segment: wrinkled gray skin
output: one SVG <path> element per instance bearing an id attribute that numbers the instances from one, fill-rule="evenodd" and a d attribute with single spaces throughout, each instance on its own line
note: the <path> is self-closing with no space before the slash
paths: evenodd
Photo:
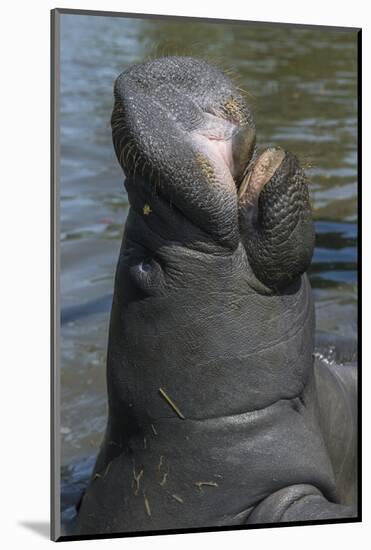
<path id="1" fill-rule="evenodd" d="M 294 155 L 276 148 L 261 152 L 256 148 L 254 121 L 244 100 L 227 77 L 201 60 L 182 57 L 159 59 L 127 69 L 116 81 L 112 125 L 115 150 L 126 177 L 130 208 L 117 268 L 108 347 L 107 377 L 109 408 L 107 429 L 90 484 L 79 508 L 77 532 L 81 534 L 125 532 L 355 517 L 355 371 L 341 367 L 336 370 L 322 361 L 313 362 L 314 314 L 311 289 L 305 272 L 311 261 L 314 239 L 306 178 Z"/>

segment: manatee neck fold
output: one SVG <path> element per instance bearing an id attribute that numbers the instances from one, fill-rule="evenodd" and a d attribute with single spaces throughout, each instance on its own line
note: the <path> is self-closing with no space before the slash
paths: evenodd
<path id="1" fill-rule="evenodd" d="M 185 418 L 203 419 L 227 416 L 264 408 L 281 399 L 291 399 L 301 394 L 312 369 L 314 316 L 312 299 L 308 279 L 303 275 L 297 289 L 291 294 L 272 296 L 260 295 L 247 287 L 241 267 L 241 258 L 236 255 L 222 256 L 216 259 L 213 255 L 204 255 L 201 262 L 199 254 L 180 252 L 170 247 L 171 259 L 164 269 L 168 276 L 172 276 L 173 286 L 166 286 L 156 295 L 141 295 L 132 300 L 133 291 L 129 286 L 116 292 L 112 310 L 107 375 L 112 404 L 121 415 L 128 409 L 132 418 L 151 422 L 161 418 L 173 418 L 177 416 L 176 407 Z M 125 279 L 130 283 L 127 261 L 119 263 L 116 279 L 120 286 Z"/>

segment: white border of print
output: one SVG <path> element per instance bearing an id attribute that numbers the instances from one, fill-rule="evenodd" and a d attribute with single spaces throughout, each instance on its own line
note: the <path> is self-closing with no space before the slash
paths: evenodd
<path id="1" fill-rule="evenodd" d="M 211 0 L 164 1 L 136 0 L 132 4 L 116 0 L 87 0 L 30 2 L 25 0 L 5 3 L 2 9 L 3 28 L 0 35 L 2 60 L 1 99 L 2 158 L 1 231 L 2 268 L 1 272 L 2 338 L 2 427 L 1 480 L 2 542 L 5 548 L 38 548 L 48 543 L 50 496 L 49 462 L 50 452 L 49 388 L 50 380 L 50 282 L 49 278 L 50 258 L 50 29 L 50 10 L 56 7 L 63 8 L 179 15 L 188 16 L 342 26 L 363 27 L 363 97 L 371 98 L 369 62 L 371 17 L 366 14 L 367 3 L 361 0 L 343 4 L 313 0 L 309 3 L 290 1 L 243 2 L 236 0 L 221 3 Z M 366 428 L 363 435 L 363 491 L 364 495 L 363 524 L 345 524 L 153 537 L 70 542 L 75 547 L 101 548 L 105 545 L 124 545 L 130 550 L 140 548 L 168 550 L 176 544 L 177 550 L 208 545 L 219 548 L 231 545 L 235 548 L 286 549 L 298 544 L 302 550 L 318 547 L 345 549 L 367 546 L 362 541 L 371 538 L 370 517 L 370 443 Z M 371 310 L 371 297 L 367 274 L 370 270 L 370 259 L 365 248 L 363 258 L 364 276 L 363 295 L 364 327 L 369 326 L 366 313 Z M 370 243 L 370 216 L 366 209 L 371 203 L 371 186 L 365 184 L 363 191 L 363 243 Z M 371 387 L 370 351 L 363 350 L 363 389 Z M 364 398 L 363 426 L 369 427 L 370 401 Z M 363 181 L 371 182 L 370 166 L 364 154 Z M 363 152 L 371 151 L 370 132 L 363 137 Z M 364 104 L 363 117 L 365 121 L 371 121 L 370 102 Z"/>

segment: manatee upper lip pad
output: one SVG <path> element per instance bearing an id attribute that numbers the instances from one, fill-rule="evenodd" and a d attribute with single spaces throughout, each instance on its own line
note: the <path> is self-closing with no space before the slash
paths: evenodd
<path id="1" fill-rule="evenodd" d="M 229 173 L 233 178 L 237 187 L 240 185 L 245 175 L 254 151 L 255 143 L 255 130 L 247 124 L 241 124 L 208 113 L 204 113 L 204 126 L 192 132 L 191 136 L 197 147 L 201 149 L 220 170 L 227 168 Z"/>
<path id="2" fill-rule="evenodd" d="M 205 127 L 196 130 L 191 133 L 192 139 L 198 150 L 202 151 L 212 162 L 222 178 L 226 170 L 233 178 L 237 188 L 239 201 L 244 204 L 249 202 L 252 206 L 256 206 L 259 194 L 266 184 L 273 176 L 280 166 L 285 156 L 284 150 L 278 147 L 272 147 L 265 150 L 253 158 L 255 143 L 255 130 L 247 125 L 241 125 L 222 118 L 207 114 L 205 114 Z"/>

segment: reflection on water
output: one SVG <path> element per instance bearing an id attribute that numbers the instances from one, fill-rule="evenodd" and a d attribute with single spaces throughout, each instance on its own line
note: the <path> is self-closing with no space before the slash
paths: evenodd
<path id="1" fill-rule="evenodd" d="M 62 15 L 61 48 L 61 280 L 62 308 L 64 312 L 61 340 L 62 386 L 62 464 L 68 464 L 79 458 L 94 454 L 100 442 L 106 415 L 105 370 L 108 319 L 115 266 L 128 207 L 121 171 L 114 156 L 109 123 L 112 106 L 112 88 L 115 77 L 130 64 L 158 55 L 183 54 L 205 57 L 228 71 L 246 95 L 255 115 L 259 146 L 279 145 L 290 150 L 300 158 L 310 178 L 317 237 L 317 245 L 310 275 L 315 292 L 318 331 L 332 333 L 338 338 L 355 338 L 356 326 L 357 157 L 356 84 L 356 33 L 302 29 L 287 27 L 232 25 L 178 21 L 143 20 Z"/>

